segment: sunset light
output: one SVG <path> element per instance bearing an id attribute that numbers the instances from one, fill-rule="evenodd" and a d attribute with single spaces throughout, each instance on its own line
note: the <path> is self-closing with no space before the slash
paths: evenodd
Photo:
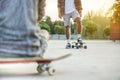
<path id="1" fill-rule="evenodd" d="M 112 4 L 113 4 L 114 0 L 81 0 L 82 2 L 83 10 L 82 14 L 83 12 L 83 16 L 89 11 L 94 11 L 94 12 L 98 11 L 102 9 L 102 13 L 105 13 Z M 59 19 L 58 17 L 57 4 L 57 0 L 46 0 L 46 15 L 49 16 L 54 20 Z"/>
<path id="2" fill-rule="evenodd" d="M 83 14 L 87 14 L 85 13 L 89 11 L 94 11 L 95 12 L 101 10 L 102 9 L 105 13 L 107 9 L 108 11 L 108 8 L 112 5 L 114 0 L 82 0 L 83 8 Z"/>

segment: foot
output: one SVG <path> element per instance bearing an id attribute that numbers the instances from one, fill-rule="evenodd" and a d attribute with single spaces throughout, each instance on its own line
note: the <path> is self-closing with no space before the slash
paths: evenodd
<path id="1" fill-rule="evenodd" d="M 69 43 L 67 43 L 66 48 L 67 49 L 71 48 L 71 44 Z"/>
<path id="2" fill-rule="evenodd" d="M 79 43 L 83 43 L 82 40 L 82 38 L 78 38 L 77 41 Z"/>

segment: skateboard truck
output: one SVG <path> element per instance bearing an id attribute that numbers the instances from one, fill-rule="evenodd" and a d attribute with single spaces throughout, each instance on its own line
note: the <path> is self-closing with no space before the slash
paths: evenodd
<path id="1" fill-rule="evenodd" d="M 82 42 L 72 42 L 72 48 L 75 48 L 76 46 L 76 49 L 82 48 L 87 49 L 87 45 L 83 45 L 86 43 Z"/>
<path id="2" fill-rule="evenodd" d="M 47 71 L 50 76 L 54 75 L 56 70 L 48 65 L 50 64 L 48 63 L 43 64 L 45 63 L 38 63 L 37 70 L 39 74 L 43 73 L 43 72 Z"/>

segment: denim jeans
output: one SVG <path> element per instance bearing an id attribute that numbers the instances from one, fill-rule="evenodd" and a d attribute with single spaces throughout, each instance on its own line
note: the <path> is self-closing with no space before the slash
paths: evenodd
<path id="1" fill-rule="evenodd" d="M 38 17 L 38 7 L 37 9 L 38 4 L 38 0 L 0 0 L 0 53 L 9 54 L 15 54 L 24 55 L 33 56 L 37 56 L 41 55 L 41 57 L 46 49 L 47 45 L 46 39 L 42 36 L 39 33 L 41 29 L 40 28 L 38 25 L 37 19 Z"/>

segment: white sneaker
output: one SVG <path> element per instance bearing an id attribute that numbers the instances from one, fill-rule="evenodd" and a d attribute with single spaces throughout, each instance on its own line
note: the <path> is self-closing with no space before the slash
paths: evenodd
<path id="1" fill-rule="evenodd" d="M 71 48 L 71 44 L 69 43 L 66 44 L 66 49 L 67 49 Z"/>
<path id="2" fill-rule="evenodd" d="M 82 43 L 82 38 L 78 38 L 77 41 L 78 43 Z"/>

